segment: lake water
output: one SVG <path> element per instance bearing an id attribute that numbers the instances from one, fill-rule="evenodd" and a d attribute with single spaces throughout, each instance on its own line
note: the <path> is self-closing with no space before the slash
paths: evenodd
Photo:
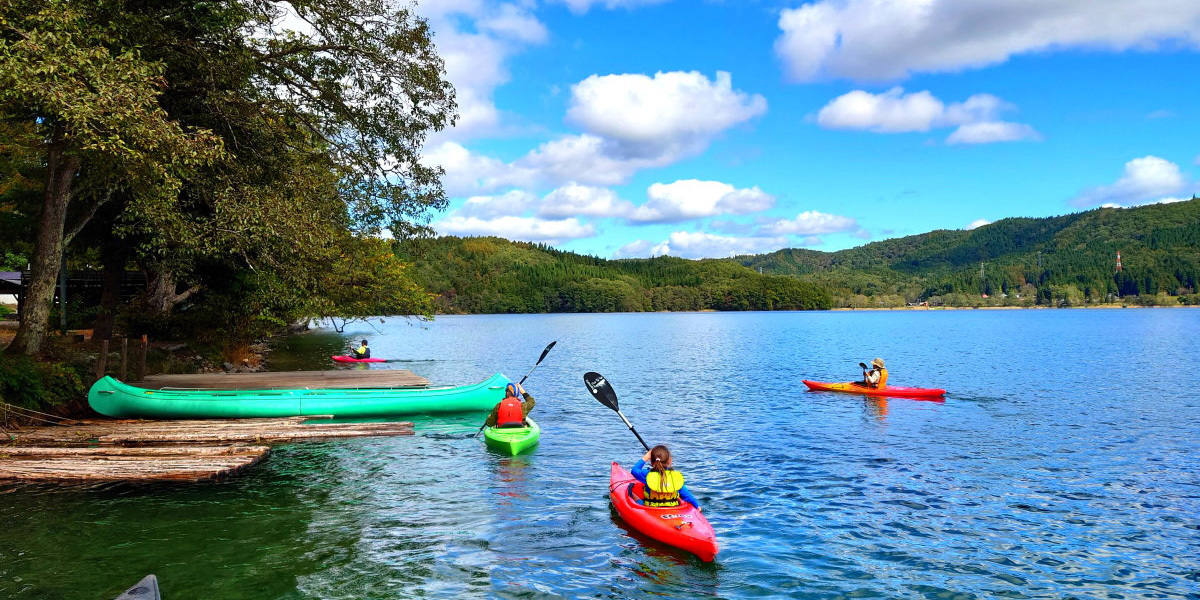
<path id="1" fill-rule="evenodd" d="M 544 436 L 534 452 L 514 458 L 491 454 L 473 434 L 482 415 L 417 419 L 416 435 L 284 446 L 246 476 L 215 484 L 175 486 L 6 487 L 0 495 L 0 598 L 106 600 L 151 571 L 159 576 L 165 599 L 540 598 L 1200 598 L 1200 403 L 1196 370 L 1200 309 L 1075 310 L 447 316 L 423 327 L 397 319 L 340 334 L 318 331 L 289 340 L 272 359 L 275 369 L 330 368 L 328 356 L 365 335 L 377 356 L 404 360 L 369 368 L 408 368 L 439 383 L 470 383 L 499 371 L 519 380 L 551 339 L 559 343 L 527 383 Z M 617 416 L 593 400 L 580 379 L 585 371 L 599 371 L 613 384 L 625 413 L 649 443 L 667 442 L 720 538 L 717 563 L 708 564 L 625 531 L 608 507 L 608 461 L 634 462 L 643 450 Z M 894 384 L 947 388 L 943 403 L 807 392 L 800 379 L 843 380 L 859 377 L 858 361 L 885 358 Z"/>

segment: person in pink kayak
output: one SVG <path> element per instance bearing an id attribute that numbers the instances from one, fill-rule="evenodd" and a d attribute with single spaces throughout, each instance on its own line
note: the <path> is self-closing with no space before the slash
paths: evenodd
<path id="1" fill-rule="evenodd" d="M 640 504 L 653 507 L 665 507 L 678 506 L 681 499 L 702 510 L 696 497 L 685 487 L 683 475 L 672 468 L 673 464 L 670 450 L 665 445 L 656 445 L 641 458 L 631 469 L 631 474 L 646 487 Z"/>
<path id="2" fill-rule="evenodd" d="M 365 359 L 370 358 L 370 351 L 367 340 L 361 340 L 361 345 L 357 348 L 352 348 L 350 356 L 356 359 Z"/>

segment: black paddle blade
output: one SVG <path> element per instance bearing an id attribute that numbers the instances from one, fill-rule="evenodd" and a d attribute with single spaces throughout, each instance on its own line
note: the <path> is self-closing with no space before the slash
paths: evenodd
<path id="1" fill-rule="evenodd" d="M 557 341 L 552 341 L 544 350 L 535 364 L 540 364 L 547 355 L 552 348 L 556 345 Z"/>
<path id="2" fill-rule="evenodd" d="M 596 399 L 602 404 L 615 411 L 619 411 L 618 400 L 614 390 L 604 377 L 598 373 L 594 372 L 586 372 L 583 377 L 586 386 Z"/>
<path id="3" fill-rule="evenodd" d="M 858 363 L 863 370 L 867 370 L 868 368 L 865 363 L 861 362 L 859 363 Z"/>

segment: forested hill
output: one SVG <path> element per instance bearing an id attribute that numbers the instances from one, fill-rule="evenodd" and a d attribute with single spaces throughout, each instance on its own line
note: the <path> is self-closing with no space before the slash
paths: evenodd
<path id="1" fill-rule="evenodd" d="M 921 301 L 961 306 L 991 304 L 1064 306 L 1117 301 L 1157 304 L 1195 303 L 1200 267 L 1200 198 L 1189 201 L 1124 209 L 1105 208 L 1049 218 L 1009 218 L 971 230 L 943 230 L 867 244 L 863 246 L 832 253 L 800 249 L 785 249 L 770 254 L 737 257 L 740 264 L 765 273 L 794 276 L 830 289 L 838 306 L 892 306 Z M 1122 270 L 1116 271 L 1117 252 L 1121 252 Z"/>
<path id="2" fill-rule="evenodd" d="M 396 250 L 400 257 L 411 264 L 409 275 L 427 290 L 437 295 L 435 306 L 440 312 L 464 313 L 625 312 L 672 310 L 771 310 L 826 309 L 832 306 L 830 294 L 819 286 L 786 276 L 763 275 L 727 259 L 692 261 L 668 256 L 650 259 L 608 260 L 556 250 L 544 245 L 516 242 L 494 237 L 478 238 L 441 237 L 403 242 Z"/>

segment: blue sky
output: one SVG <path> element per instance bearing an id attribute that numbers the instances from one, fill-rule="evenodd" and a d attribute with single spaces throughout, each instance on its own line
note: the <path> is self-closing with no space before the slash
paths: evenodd
<path id="1" fill-rule="evenodd" d="M 824 0 L 814 2 L 686 0 L 423 0 L 416 10 L 428 19 L 460 102 L 458 126 L 433 135 L 426 145 L 424 162 L 443 166 L 451 207 L 431 220 L 439 234 L 501 236 L 604 257 L 643 257 L 664 254 L 693 258 L 767 252 L 790 246 L 829 251 L 936 229 L 962 229 L 1008 217 L 1057 215 L 1102 206 L 1128 206 L 1190 198 L 1200 190 L 1200 3 L 1187 0 Z"/>

